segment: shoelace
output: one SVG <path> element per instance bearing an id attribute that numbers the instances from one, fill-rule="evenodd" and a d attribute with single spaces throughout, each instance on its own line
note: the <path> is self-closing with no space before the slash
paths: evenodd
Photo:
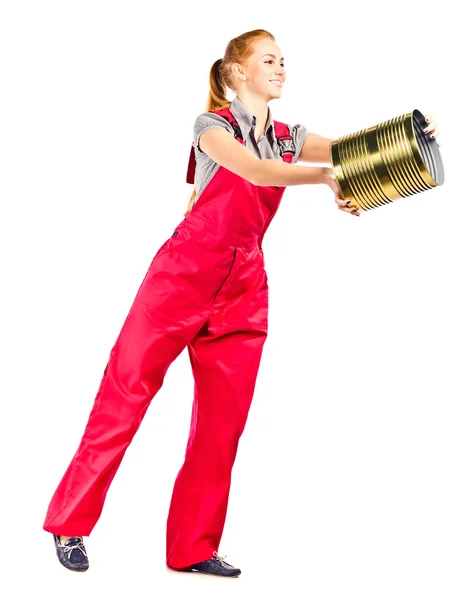
<path id="1" fill-rule="evenodd" d="M 217 552 L 218 551 L 213 551 L 213 557 L 219 561 L 222 565 L 225 564 L 229 564 L 225 562 L 226 555 L 223 557 L 219 556 Z"/>
<path id="2" fill-rule="evenodd" d="M 83 553 L 86 558 L 88 556 L 87 555 L 84 548 L 83 541 L 84 540 L 80 540 L 77 544 L 65 546 L 64 544 L 60 544 L 60 545 L 64 552 L 69 552 L 67 559 L 70 560 L 70 558 L 72 550 L 78 549 L 79 550 Z"/>

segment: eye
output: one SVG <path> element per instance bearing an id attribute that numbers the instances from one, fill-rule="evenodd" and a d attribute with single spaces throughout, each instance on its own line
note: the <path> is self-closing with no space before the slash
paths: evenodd
<path id="1" fill-rule="evenodd" d="M 275 62 L 271 59 L 268 60 L 264 62 L 268 63 L 272 62 L 271 63 Z M 280 66 L 284 68 L 285 64 L 284 63 L 280 63 Z"/>

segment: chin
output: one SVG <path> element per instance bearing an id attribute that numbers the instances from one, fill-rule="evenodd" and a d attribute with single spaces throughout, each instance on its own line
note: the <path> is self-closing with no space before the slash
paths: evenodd
<path id="1" fill-rule="evenodd" d="M 280 91 L 271 95 L 270 95 L 269 99 L 276 99 L 280 98 L 282 94 L 282 90 L 280 90 Z"/>
<path id="2" fill-rule="evenodd" d="M 275 88 L 277 89 L 272 89 L 270 95 L 274 98 L 279 98 L 281 95 L 283 90 L 281 89 L 283 88 Z"/>

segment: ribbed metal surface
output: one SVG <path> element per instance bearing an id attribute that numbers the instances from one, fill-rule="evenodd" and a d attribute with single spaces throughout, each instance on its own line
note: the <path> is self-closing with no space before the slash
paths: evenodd
<path id="1" fill-rule="evenodd" d="M 441 155 L 436 141 L 422 131 L 427 125 L 423 114 L 416 109 L 411 112 L 333 141 L 330 147 L 331 162 L 343 197 L 350 200 L 350 205 L 360 211 L 370 210 L 392 202 L 397 199 L 419 193 L 444 183 L 444 170 Z"/>

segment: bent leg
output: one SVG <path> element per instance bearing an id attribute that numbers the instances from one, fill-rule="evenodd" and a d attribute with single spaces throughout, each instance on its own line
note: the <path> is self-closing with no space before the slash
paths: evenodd
<path id="1" fill-rule="evenodd" d="M 197 333 L 211 311 L 202 301 L 192 278 L 188 282 L 178 271 L 178 255 L 159 251 L 153 260 L 141 285 L 111 352 L 80 444 L 57 488 L 49 505 L 43 528 L 52 533 L 64 535 L 89 535 L 101 514 L 108 489 L 124 456 L 126 450 L 138 428 L 152 399 L 162 385 L 168 367 Z"/>

